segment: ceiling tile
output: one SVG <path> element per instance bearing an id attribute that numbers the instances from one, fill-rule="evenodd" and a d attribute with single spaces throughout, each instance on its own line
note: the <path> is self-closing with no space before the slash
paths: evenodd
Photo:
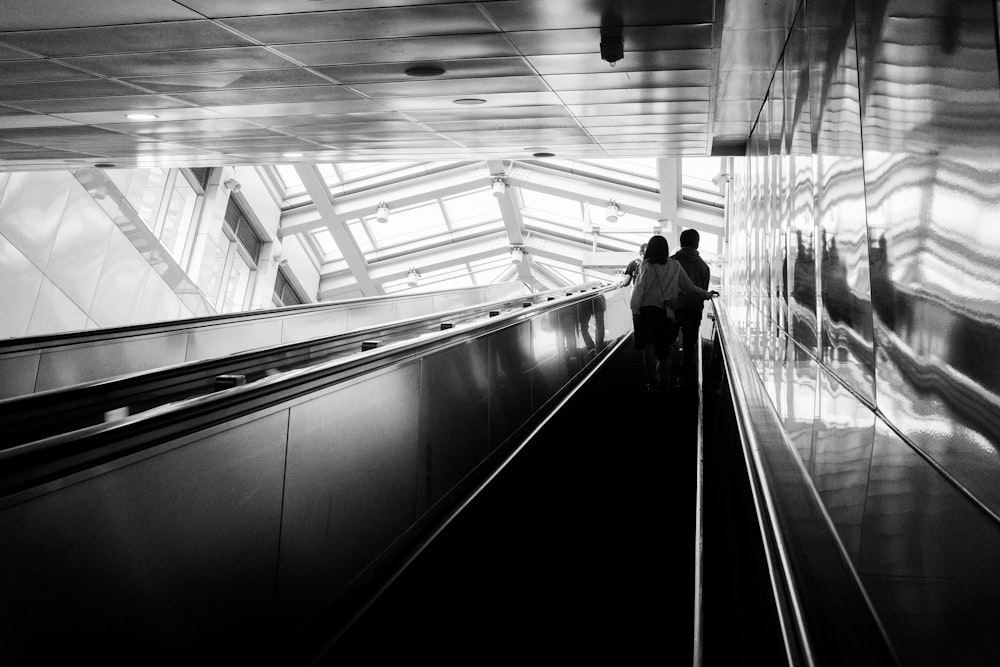
<path id="1" fill-rule="evenodd" d="M 286 68 L 290 65 L 288 61 L 262 47 L 244 47 L 240 48 L 207 49 L 199 50 L 68 58 L 64 62 L 104 75 L 119 77 L 133 77 L 209 71 L 233 71 Z"/>
<path id="2" fill-rule="evenodd" d="M 116 81 L 103 79 L 73 81 L 28 83 L 4 85 L 0 86 L 0 101 L 9 102 L 32 100 L 76 98 L 128 95 L 133 95 L 137 93 L 136 89 Z"/>
<path id="3" fill-rule="evenodd" d="M 318 9 L 364 9 L 376 7 L 386 7 L 433 4 L 445 4 L 466 2 L 468 0 L 326 0 L 254 0 L 250 2 L 246 0 L 185 0 L 185 5 L 209 17 L 218 18 L 265 15 L 274 15 L 290 13 L 314 12 Z"/>
<path id="4" fill-rule="evenodd" d="M 224 19 L 220 22 L 252 38 L 268 44 L 341 41 L 368 38 L 394 38 L 493 32 L 495 29 L 475 4 L 466 3 L 461 5 L 431 5 L 407 7 L 345 10 L 246 18 Z"/>
<path id="5" fill-rule="evenodd" d="M 579 128 L 578 124 L 572 117 L 558 117 L 520 118 L 509 119 L 505 118 L 492 118 L 476 120 L 447 121 L 428 123 L 429 127 L 437 131 L 448 133 L 453 132 L 487 132 L 513 130 L 542 130 L 548 128 Z"/>
<path id="6" fill-rule="evenodd" d="M 252 42 L 229 31 L 210 21 L 202 20 L 115 26 L 0 33 L 0 42 L 53 58 L 91 55 L 250 46 Z"/>
<path id="7" fill-rule="evenodd" d="M 5 85 L 18 83 L 63 81 L 68 80 L 93 80 L 95 76 L 75 69 L 63 66 L 56 62 L 40 59 L 26 60 L 0 61 L 0 80 Z"/>
<path id="8" fill-rule="evenodd" d="M 675 70 L 628 72 L 623 71 L 577 74 L 546 75 L 544 81 L 555 91 L 578 90 L 644 88 L 667 86 L 710 86 L 711 73 L 706 70 L 691 69 L 693 70 Z"/>
<path id="9" fill-rule="evenodd" d="M 462 60 L 435 60 L 408 62 L 380 63 L 363 65 L 317 66 L 315 70 L 340 82 L 348 84 L 419 80 L 406 74 L 406 70 L 412 66 L 431 65 L 444 69 L 444 73 L 433 79 L 435 81 L 496 76 L 530 76 L 535 74 L 534 70 L 522 57 L 499 57 L 497 58 L 473 58 Z"/>
<path id="10" fill-rule="evenodd" d="M 64 115 L 75 113 L 103 112 L 112 111 L 118 112 L 119 118 L 123 120 L 125 112 L 132 112 L 184 108 L 186 104 L 168 98 L 152 95 L 124 95 L 122 96 L 58 99 L 26 101 L 17 102 L 18 106 L 33 112 Z"/>
<path id="11" fill-rule="evenodd" d="M 709 96 L 709 88 L 690 86 L 686 87 L 668 87 L 615 90 L 563 91 L 558 94 L 566 105 L 587 105 L 641 103 L 650 102 L 672 102 L 703 101 L 707 107 Z"/>
<path id="12" fill-rule="evenodd" d="M 236 118 L 252 118 L 260 116 L 293 115 L 314 115 L 372 111 L 385 111 L 386 109 L 374 101 L 364 99 L 343 101 L 321 102 L 285 103 L 208 107 L 209 110 L 221 115 Z"/>
<path id="13" fill-rule="evenodd" d="M 400 62 L 415 63 L 438 59 L 487 58 L 510 57 L 519 55 L 512 45 L 500 34 L 463 35 L 460 40 L 453 37 L 426 37 L 391 39 L 376 39 L 346 42 L 275 45 L 275 50 L 307 65 L 332 65 Z"/>
<path id="14" fill-rule="evenodd" d="M 548 92 L 549 88 L 536 76 L 524 76 L 522 77 L 493 77 L 470 79 L 459 79 L 424 81 L 411 81 L 356 85 L 352 87 L 363 94 L 375 98 L 383 98 L 437 96 L 474 97 L 499 93 L 538 92 Z"/>
<path id="15" fill-rule="evenodd" d="M 701 113 L 673 113 L 652 115 L 630 115 L 582 116 L 578 119 L 583 125 L 590 128 L 597 127 L 639 124 L 653 126 L 664 124 L 685 124 L 689 123 L 708 124 L 708 113 L 707 109 Z"/>
<path id="16" fill-rule="evenodd" d="M 520 107 L 497 107 L 491 108 L 487 117 L 478 107 L 452 105 L 452 108 L 414 110 L 406 112 L 408 116 L 421 122 L 430 123 L 450 121 L 475 121 L 501 119 L 545 118 L 560 117 L 567 118 L 571 117 L 566 108 L 560 105 L 536 105 Z"/>
<path id="17" fill-rule="evenodd" d="M 559 28 L 574 28 L 601 27 L 606 3 L 590 2 L 582 3 L 577 0 L 501 0 L 482 4 L 504 31 L 539 30 Z M 642 2 L 635 0 L 627 1 L 612 4 L 618 11 L 618 19 L 623 26 L 709 23 L 714 19 L 715 0 L 689 0 L 685 2 Z"/>
<path id="18" fill-rule="evenodd" d="M 518 106 L 549 105 L 558 104 L 559 100 L 553 92 L 536 92 L 534 93 L 503 93 L 491 94 L 482 98 L 486 100 L 484 104 L 475 105 L 474 109 L 479 109 L 481 116 L 488 116 L 492 108 L 498 106 Z M 380 101 L 385 107 L 403 111 L 426 109 L 434 109 L 449 108 L 454 106 L 454 95 L 444 97 L 398 98 L 387 98 Z"/>
<path id="19" fill-rule="evenodd" d="M 667 134 L 692 133 L 704 137 L 707 130 L 707 123 L 680 123 L 672 125 L 665 123 L 657 125 L 648 124 L 634 125 L 602 126 L 587 126 L 589 133 L 603 141 L 605 136 L 645 134 L 656 135 Z"/>
<path id="20" fill-rule="evenodd" d="M 603 116 L 626 115 L 662 114 L 679 113 L 708 113 L 709 105 L 707 101 L 702 102 L 694 101 L 686 101 L 682 102 L 615 103 L 607 104 L 574 105 L 569 107 L 572 113 L 578 116 Z"/>
<path id="21" fill-rule="evenodd" d="M 3 0 L 3 30 L 8 31 L 57 29 L 90 26 L 100 26 L 165 21 L 198 19 L 203 17 L 172 0 L 143 0 L 139 2 L 132 2 L 101 0 L 74 0 L 70 3 L 63 0 Z"/>
<path id="22" fill-rule="evenodd" d="M 643 26 L 630 27 L 623 30 L 623 47 L 625 52 L 663 50 L 694 49 L 710 49 L 712 45 L 712 23 L 702 24 Z M 600 52 L 601 34 L 600 28 L 592 28 L 512 32 L 507 35 L 523 55 L 558 55 Z"/>
<path id="23" fill-rule="evenodd" d="M 287 88 L 268 88 L 241 90 L 228 90 L 205 92 L 174 94 L 172 97 L 195 104 L 208 107 L 260 104 L 361 100 L 362 96 L 340 85 L 324 85 Z"/>
<path id="24" fill-rule="evenodd" d="M 668 51 L 653 51 L 629 52 L 612 67 L 608 62 L 601 60 L 599 52 L 585 54 L 527 56 L 529 62 L 541 75 L 589 73 L 594 72 L 604 72 L 678 70 L 710 69 L 712 65 L 712 49 L 680 49 Z"/>
<path id="25" fill-rule="evenodd" d="M 158 93 L 177 93 L 256 88 L 325 85 L 330 83 L 327 79 L 303 68 L 215 72 L 179 73 L 154 77 L 124 78 L 123 81 Z"/>

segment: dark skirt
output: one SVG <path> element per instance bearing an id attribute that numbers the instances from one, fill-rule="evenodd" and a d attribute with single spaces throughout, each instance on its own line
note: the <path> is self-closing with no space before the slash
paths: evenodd
<path id="1" fill-rule="evenodd" d="M 655 346 L 655 353 L 657 357 L 663 358 L 668 356 L 678 333 L 676 322 L 672 319 L 668 318 L 664 309 L 654 306 L 645 306 L 640 309 L 638 320 L 635 324 L 634 336 L 636 348 L 640 349 L 645 345 L 650 344 Z"/>

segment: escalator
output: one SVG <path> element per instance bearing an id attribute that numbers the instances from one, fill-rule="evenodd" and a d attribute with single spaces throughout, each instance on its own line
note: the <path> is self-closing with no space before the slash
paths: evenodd
<path id="1" fill-rule="evenodd" d="M 277 374 L 112 421 L 0 448 L 0 600 L 0 639 L 5 664 L 287 664 L 277 657 L 308 642 L 301 632 L 317 619 L 349 614 L 378 581 L 496 469 L 631 329 L 626 292 L 613 285 L 589 291 L 555 296 L 494 317 Z M 619 534 L 613 532 L 600 538 L 600 550 L 609 550 Z M 621 437 L 630 439 L 628 424 L 621 424 Z"/>
<path id="2" fill-rule="evenodd" d="M 548 663 L 555 664 L 691 664 L 693 639 L 695 500 L 698 406 L 697 389 L 648 392 L 644 385 L 641 355 L 627 338 L 521 449 L 342 634 L 326 632 L 332 641 L 314 658 L 313 665 L 377 664 L 405 657 L 440 664 Z"/>

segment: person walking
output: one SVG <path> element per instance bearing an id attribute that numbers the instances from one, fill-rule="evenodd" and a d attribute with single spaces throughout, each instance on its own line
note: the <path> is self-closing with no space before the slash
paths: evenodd
<path id="1" fill-rule="evenodd" d="M 627 286 L 636 282 L 643 257 L 647 247 L 647 243 L 643 243 L 640 247 L 638 253 L 638 257 L 630 261 L 624 270 L 624 278 L 621 283 L 622 286 Z"/>
<path id="2" fill-rule="evenodd" d="M 682 353 L 678 385 L 683 386 L 693 384 L 695 380 L 695 360 L 697 356 L 697 346 L 700 342 L 700 330 L 703 314 L 704 300 L 693 294 L 681 293 L 677 298 L 675 311 L 677 324 L 680 334 Z M 710 279 L 710 267 L 700 256 L 698 249 L 700 241 L 700 233 L 694 229 L 685 229 L 680 235 L 680 249 L 671 257 L 677 261 L 694 284 L 704 290 L 708 290 Z"/>
<path id="3" fill-rule="evenodd" d="M 694 284 L 676 260 L 670 258 L 668 241 L 663 237 L 655 234 L 647 243 L 643 261 L 630 300 L 630 307 L 637 325 L 635 332 L 636 344 L 642 348 L 646 387 L 650 391 L 668 389 L 670 378 L 669 354 L 677 334 L 674 307 L 678 294 L 685 294 L 704 300 L 711 297 L 712 293 Z"/>
<path id="4" fill-rule="evenodd" d="M 630 261 L 624 270 L 624 278 L 620 285 L 624 287 L 633 284 L 637 281 L 643 258 L 647 247 L 647 243 L 642 243 L 638 252 L 638 257 Z M 637 330 L 638 330 L 638 315 L 633 312 L 633 346 L 637 351 L 641 351 L 642 347 L 639 341 Z"/>

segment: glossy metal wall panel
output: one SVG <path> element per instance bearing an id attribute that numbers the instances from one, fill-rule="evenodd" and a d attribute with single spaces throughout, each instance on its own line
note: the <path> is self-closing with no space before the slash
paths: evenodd
<path id="1" fill-rule="evenodd" d="M 416 361 L 327 391 L 291 408 L 290 418 L 278 597 L 292 624 L 339 592 L 416 521 L 417 516 L 419 449 L 418 444 L 420 364 Z"/>
<path id="2" fill-rule="evenodd" d="M 111 236 L 89 315 L 92 319 L 103 327 L 125 326 L 134 323 L 141 296 L 141 289 L 147 273 L 151 271 L 151 267 L 124 235 L 115 233 Z M 52 328 L 48 332 L 61 330 Z"/>
<path id="3" fill-rule="evenodd" d="M 876 425 L 868 498 L 863 525 L 859 570 L 905 664 L 993 664 L 997 646 L 995 626 L 996 610 L 1000 603 L 1000 526 L 956 489 L 885 425 Z"/>
<path id="4" fill-rule="evenodd" d="M 69 188 L 67 204 L 61 217 L 55 241 L 44 270 L 47 276 L 85 312 L 89 314 L 108 249 L 111 236 L 116 229 L 115 225 L 108 219 L 90 196 L 79 187 Z"/>
<path id="5" fill-rule="evenodd" d="M 28 335 L 38 335 L 54 331 L 76 331 L 85 329 L 88 320 L 86 313 L 82 310 L 63 292 L 47 278 L 42 278 L 28 330 Z"/>
<path id="6" fill-rule="evenodd" d="M 870 228 L 879 404 L 890 421 L 994 510 L 1000 512 L 1000 369 L 993 359 L 1000 344 L 1000 273 L 996 272 L 1000 249 L 1000 198 L 995 194 L 1000 167 L 1000 136 L 995 4 L 989 0 L 976 0 L 962 3 L 896 2 L 858 6 L 859 42 L 866 46 L 862 53 L 862 125 L 864 136 L 868 218 Z"/>
<path id="7" fill-rule="evenodd" d="M 282 336 L 282 318 L 270 318 L 251 322 L 241 322 L 226 326 L 207 327 L 189 330 L 186 356 L 186 360 L 204 359 L 229 354 L 236 350 L 247 350 L 280 344 Z"/>
<path id="8" fill-rule="evenodd" d="M 442 497 L 476 467 L 489 454 L 489 369 L 488 341 L 477 339 L 458 346 L 451 347 L 421 360 L 420 388 L 420 423 L 419 440 L 420 456 L 418 476 L 421 493 L 417 511 L 424 512 Z"/>
<path id="9" fill-rule="evenodd" d="M 71 652 L 80 663 L 119 662 L 108 656 L 139 647 L 156 654 L 154 660 L 166 664 L 201 662 L 240 635 L 255 636 L 263 643 L 267 641 L 277 562 L 286 425 L 285 413 L 262 418 L 0 510 L 0 569 L 5 574 L 0 581 L 0 615 L 5 655 L 30 655 L 33 664 L 58 664 L 46 659 L 46 651 Z"/>
<path id="10" fill-rule="evenodd" d="M 539 410 L 581 367 L 580 363 L 582 342 L 578 337 L 577 326 L 578 318 L 576 305 L 552 311 L 539 318 L 532 320 L 531 325 L 532 357 L 531 380 L 532 410 Z"/>
<path id="11" fill-rule="evenodd" d="M 100 343 L 90 346 L 48 349 L 42 352 L 38 368 L 34 391 L 42 391 L 97 379 L 105 378 L 137 370 L 160 367 L 184 362 L 187 345 L 187 336 L 182 331 L 168 336 L 139 337 L 123 340 L 114 344 Z"/>
<path id="12" fill-rule="evenodd" d="M 28 328 L 31 316 L 44 275 L 24 254 L 0 233 L 0 283 L 4 288 L 3 305 L 4 316 L 0 319 L 0 338 L 25 336 Z"/>
<path id="13" fill-rule="evenodd" d="M 820 370 L 818 386 L 818 410 L 815 424 L 813 451 L 807 462 L 808 470 L 849 556 L 854 564 L 858 565 L 861 543 L 861 536 L 875 428 L 875 414 L 828 372 Z"/>
<path id="14" fill-rule="evenodd" d="M 42 172 L 38 174 L 30 173 L 16 173 L 11 175 L 0 202 L 0 232 L 38 268 L 45 267 L 53 246 L 72 181 L 67 174 L 58 172 Z"/>
<path id="15" fill-rule="evenodd" d="M 531 352 L 531 325 L 526 321 L 491 335 L 489 342 L 489 409 L 490 447 L 495 448 L 502 445 L 532 414 L 531 369 L 533 360 Z"/>
<path id="16" fill-rule="evenodd" d="M 813 170 L 813 144 L 810 93 L 809 40 L 804 21 L 799 20 L 789 35 L 784 57 L 786 85 L 785 90 L 785 105 L 789 128 L 788 133 L 789 168 L 788 173 L 789 187 L 787 272 L 789 311 L 788 329 L 795 341 L 811 354 L 818 355 L 818 328 L 816 292 L 815 201 Z"/>
<path id="17" fill-rule="evenodd" d="M 821 353 L 826 365 L 866 398 L 874 402 L 874 363 L 864 178 L 860 124 L 860 107 L 854 23 L 850 0 L 806 5 L 811 47 L 810 98 L 812 102 L 815 157 L 817 246 L 819 266 L 822 343 Z"/>

